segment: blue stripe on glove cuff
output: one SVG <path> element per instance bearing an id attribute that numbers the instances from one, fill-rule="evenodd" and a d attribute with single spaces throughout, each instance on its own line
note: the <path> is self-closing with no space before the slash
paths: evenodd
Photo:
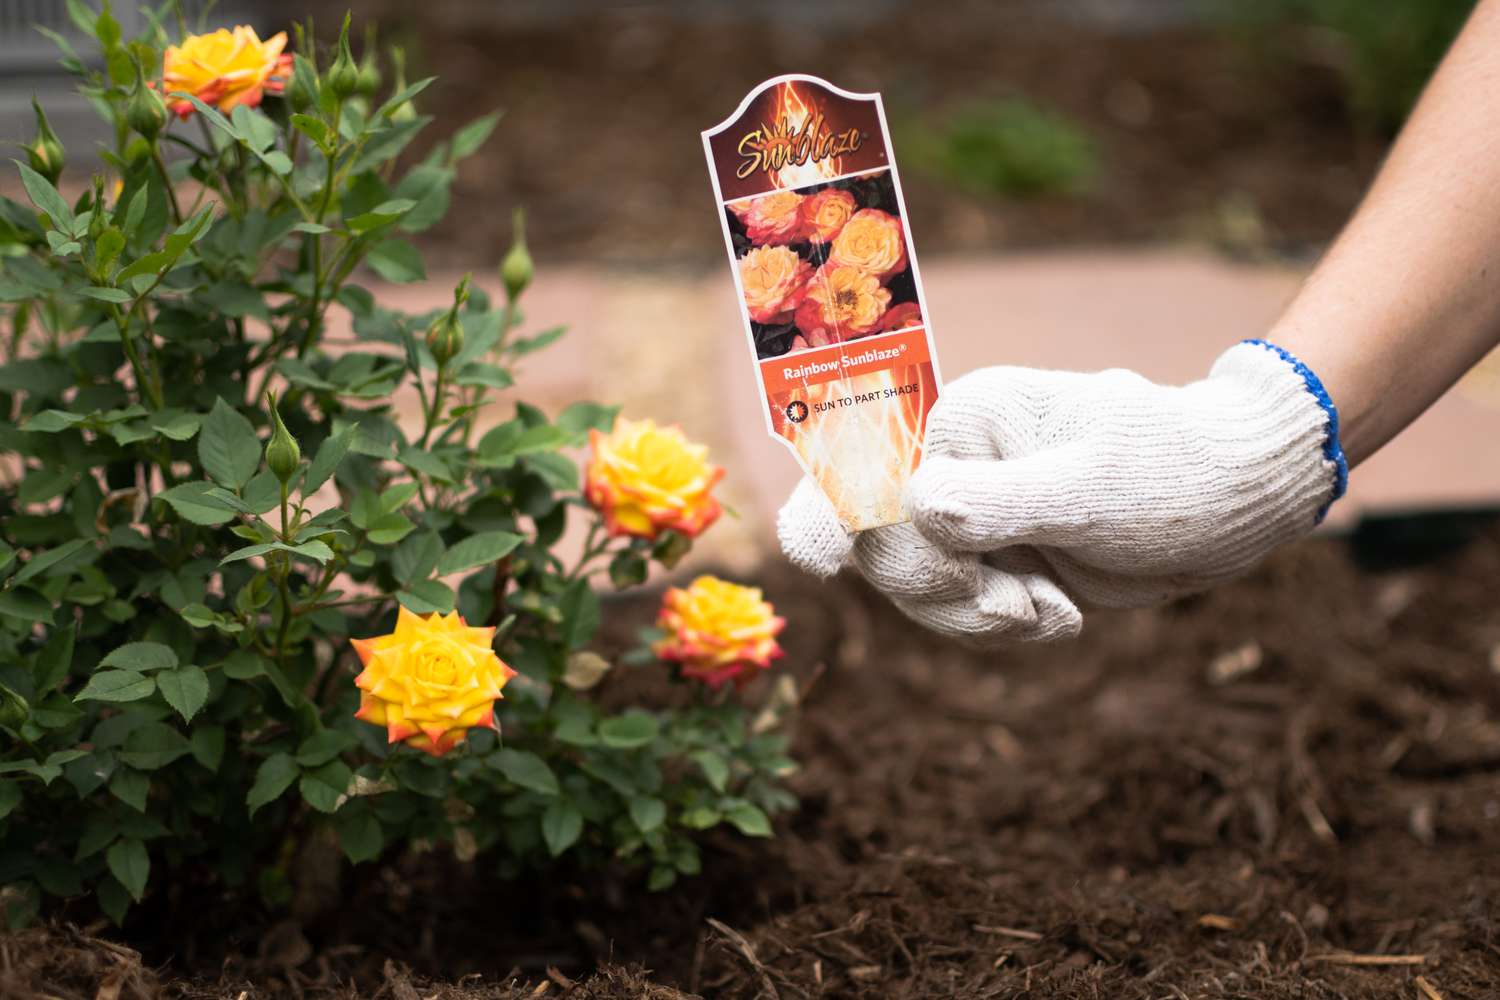
<path id="1" fill-rule="evenodd" d="M 1334 489 L 1331 498 L 1318 512 L 1315 523 L 1321 523 L 1333 502 L 1343 496 L 1347 489 L 1348 465 L 1339 438 L 1339 419 L 1336 407 L 1317 375 L 1300 360 L 1284 349 L 1263 339 L 1246 339 L 1243 343 L 1256 345 L 1268 349 L 1290 365 L 1303 380 L 1307 389 L 1325 412 L 1328 418 L 1323 449 L 1324 457 L 1334 465 Z"/>

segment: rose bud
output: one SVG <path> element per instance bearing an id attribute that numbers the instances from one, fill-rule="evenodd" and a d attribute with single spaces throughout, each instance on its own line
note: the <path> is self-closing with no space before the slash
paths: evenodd
<path id="1" fill-rule="evenodd" d="M 330 91 L 340 102 L 354 94 L 359 82 L 359 71 L 353 59 L 348 37 L 350 17 L 346 12 L 338 43 L 338 54 L 327 75 L 327 80 Z"/>
<path id="2" fill-rule="evenodd" d="M 26 146 L 27 157 L 31 168 L 55 185 L 65 165 L 65 150 L 52 128 L 39 102 L 34 96 L 32 101 L 37 127 L 37 134 L 30 144 Z"/>
<path id="3" fill-rule="evenodd" d="M 141 68 L 137 63 L 136 68 L 136 87 L 126 108 L 126 122 L 129 127 L 150 142 L 154 143 L 157 136 L 166 123 L 168 115 L 165 105 L 156 91 L 145 84 Z"/>
<path id="4" fill-rule="evenodd" d="M 635 421 L 620 419 L 608 435 L 596 429 L 590 431 L 591 454 L 585 473 L 584 497 L 602 514 L 611 536 L 628 535 L 654 540 L 669 529 L 691 539 L 702 533 L 720 516 L 722 509 L 710 493 L 725 471 L 709 463 L 706 446 L 689 442 L 677 426 L 659 427 L 651 420 Z"/>
<path id="5" fill-rule="evenodd" d="M 365 668 L 354 680 L 362 695 L 355 718 L 385 727 L 389 744 L 401 742 L 438 757 L 464 741 L 472 727 L 494 727 L 494 701 L 501 698 L 504 685 L 517 673 L 498 657 L 492 647 L 495 628 L 470 627 L 456 612 L 420 617 L 402 606 L 393 633 L 351 641 Z"/>
<path id="6" fill-rule="evenodd" d="M 267 390 L 266 396 L 268 408 L 272 422 L 272 433 L 265 448 L 265 459 L 267 466 L 284 486 L 296 472 L 301 460 L 300 445 L 287 429 L 279 414 L 275 393 Z"/>
<path id="7" fill-rule="evenodd" d="M 465 335 L 458 311 L 468 301 L 471 276 L 466 274 L 455 289 L 454 302 L 450 310 L 434 321 L 427 334 L 426 343 L 439 367 L 443 367 L 463 349 Z"/>
<path id="8" fill-rule="evenodd" d="M 684 676 L 694 678 L 716 689 L 731 681 L 741 687 L 783 654 L 775 638 L 786 624 L 758 589 L 734 584 L 706 574 L 695 579 L 687 589 L 670 588 L 664 596 L 657 624 L 667 635 L 652 646 L 654 653 L 664 661 L 676 663 Z"/>
<path id="9" fill-rule="evenodd" d="M 525 239 L 524 218 L 524 209 L 518 208 L 513 212 L 514 234 L 513 243 L 502 262 L 500 268 L 500 275 L 506 291 L 508 301 L 513 303 L 529 285 L 533 277 L 534 267 Z"/>

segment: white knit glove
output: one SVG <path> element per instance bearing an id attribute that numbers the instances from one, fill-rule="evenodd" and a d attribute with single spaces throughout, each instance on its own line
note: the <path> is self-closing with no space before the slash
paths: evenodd
<path id="1" fill-rule="evenodd" d="M 1085 374 L 1000 367 L 977 370 L 949 384 L 930 415 L 924 460 L 908 485 L 905 505 L 912 522 L 849 536 L 816 486 L 804 479 L 781 511 L 778 526 L 783 550 L 794 564 L 827 577 L 849 562 L 914 620 L 936 631 L 981 645 L 1072 636 L 1082 627 L 1079 606 L 1140 607 L 1222 582 L 1247 570 L 1272 549 L 1309 531 L 1344 487 L 1347 472 L 1337 440 L 1336 413 L 1314 374 L 1272 345 L 1252 340 L 1227 350 L 1203 380 L 1181 387 L 1160 386 L 1124 369 Z"/>

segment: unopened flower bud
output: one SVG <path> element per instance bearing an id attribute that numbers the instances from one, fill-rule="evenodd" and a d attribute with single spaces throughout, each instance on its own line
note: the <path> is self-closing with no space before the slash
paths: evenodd
<path id="1" fill-rule="evenodd" d="M 285 91 L 285 97 L 292 111 L 299 114 L 306 112 L 316 104 L 318 99 L 319 83 L 317 71 L 311 60 L 299 54 L 295 57 L 292 78 Z"/>
<path id="2" fill-rule="evenodd" d="M 406 79 L 404 50 L 399 47 L 392 47 L 390 54 L 394 69 L 393 93 L 398 94 L 405 90 L 408 84 Z M 415 119 L 417 113 L 412 101 L 409 99 L 402 102 L 388 112 L 388 117 L 394 122 L 407 122 Z"/>
<path id="3" fill-rule="evenodd" d="M 500 267 L 500 275 L 504 284 L 508 300 L 514 302 L 529 285 L 534 274 L 534 265 L 526 244 L 524 225 L 524 209 L 517 208 L 514 213 L 514 240 Z"/>
<path id="4" fill-rule="evenodd" d="M 377 64 L 376 53 L 376 39 L 375 26 L 373 22 L 367 26 L 363 55 L 359 64 L 356 88 L 356 93 L 367 98 L 373 97 L 381 85 L 382 77 Z"/>
<path id="5" fill-rule="evenodd" d="M 429 329 L 426 341 L 429 350 L 440 367 L 444 366 L 463 349 L 464 341 L 464 333 L 459 311 L 467 301 L 469 292 L 470 276 L 466 274 L 455 290 L 454 303 L 450 310 L 438 318 Z"/>
<path id="6" fill-rule="evenodd" d="M 354 94 L 359 82 L 359 71 L 353 59 L 348 39 L 349 17 L 346 14 L 338 44 L 339 50 L 337 58 L 328 71 L 327 80 L 330 90 L 337 99 L 341 101 Z"/>
<path id="7" fill-rule="evenodd" d="M 265 459 L 267 466 L 282 484 L 286 484 L 296 472 L 300 464 L 301 458 L 300 446 L 285 426 L 278 412 L 275 393 L 267 391 L 268 407 L 272 422 L 272 434 L 265 447 Z"/>
<path id="8" fill-rule="evenodd" d="M 144 85 L 138 68 L 137 85 L 126 109 L 126 121 L 130 128 L 152 142 L 167 122 L 167 111 L 164 103 L 155 90 Z"/>
<path id="9" fill-rule="evenodd" d="M 65 162 L 65 150 L 52 128 L 39 102 L 33 97 L 32 103 L 35 114 L 37 129 L 36 137 L 25 147 L 30 167 L 55 185 L 62 172 Z"/>

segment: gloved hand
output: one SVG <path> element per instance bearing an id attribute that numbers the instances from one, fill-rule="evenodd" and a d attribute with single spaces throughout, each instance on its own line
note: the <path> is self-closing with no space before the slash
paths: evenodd
<path id="1" fill-rule="evenodd" d="M 1079 606 L 1140 607 L 1225 581 L 1249 569 L 1270 550 L 1309 531 L 1344 487 L 1347 471 L 1338 443 L 1336 413 L 1314 374 L 1272 345 L 1252 340 L 1233 347 L 1217 360 L 1206 379 L 1181 387 L 1160 386 L 1124 369 L 1085 374 L 1001 367 L 978 370 L 950 383 L 929 416 L 924 460 L 907 487 L 906 506 L 911 522 L 849 536 L 816 486 L 804 479 L 780 513 L 778 527 L 783 550 L 795 564 L 828 577 L 850 562 L 912 619 L 936 631 L 984 646 L 1012 639 L 1052 639 L 1075 635 L 1081 626 Z"/>

